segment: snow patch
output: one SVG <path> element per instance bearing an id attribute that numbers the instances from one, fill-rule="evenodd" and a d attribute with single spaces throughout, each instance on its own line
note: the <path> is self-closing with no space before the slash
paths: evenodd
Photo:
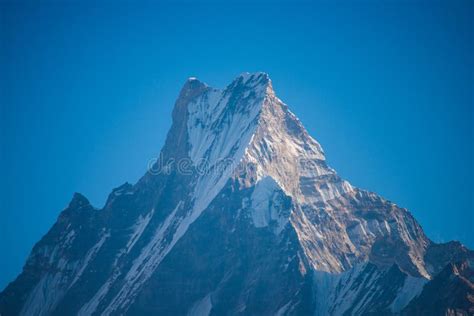
<path id="1" fill-rule="evenodd" d="M 75 275 L 73 281 L 69 283 L 70 278 L 68 268 L 67 270 L 68 261 L 63 258 L 59 258 L 56 265 L 50 259 L 50 263 L 55 266 L 54 272 L 49 272 L 42 276 L 40 280 L 33 289 L 29 295 L 19 315 L 45 315 L 50 314 L 57 304 L 64 296 L 64 295 L 79 279 L 88 265 L 95 256 L 110 235 L 107 231 L 101 237 L 99 241 L 88 251 L 83 260 L 78 271 L 75 272 L 80 265 L 71 265 L 72 271 Z M 66 242 L 75 235 L 75 234 L 70 232 L 66 237 Z M 55 258 L 57 253 L 58 246 L 56 246 L 51 256 Z"/>
<path id="2" fill-rule="evenodd" d="M 134 261 L 132 266 L 125 276 L 124 283 L 121 289 L 104 311 L 102 315 L 108 315 L 112 314 L 118 309 L 125 306 L 132 302 L 137 291 L 141 286 L 151 275 L 164 258 L 172 248 L 176 242 L 175 237 L 178 232 L 176 232 L 171 243 L 166 244 L 164 240 L 169 229 L 173 226 L 179 226 L 182 219 L 176 216 L 176 212 L 182 207 L 182 201 L 180 201 L 171 213 L 157 229 L 152 239 L 142 250 L 139 256 Z"/>
<path id="3" fill-rule="evenodd" d="M 211 294 L 208 294 L 202 299 L 194 304 L 192 308 L 188 311 L 187 315 L 190 316 L 209 316 L 211 312 L 212 308 Z"/>
<path id="4" fill-rule="evenodd" d="M 427 279 L 414 277 L 412 276 L 407 276 L 404 282 L 403 286 L 399 291 L 396 298 L 390 306 L 391 311 L 395 313 L 400 312 L 403 308 L 407 306 L 409 302 L 420 294 L 424 286 L 428 281 Z"/>
<path id="5" fill-rule="evenodd" d="M 250 208 L 252 220 L 255 227 L 260 228 L 269 226 L 273 222 L 277 222 L 277 233 L 280 232 L 288 221 L 287 217 L 282 216 L 281 212 L 282 210 L 281 200 L 283 192 L 277 183 L 271 177 L 267 177 L 259 181 L 255 186 L 251 196 L 251 206 Z"/>
<path id="6" fill-rule="evenodd" d="M 107 233 L 103 233 L 100 239 L 87 253 L 78 272 L 76 274 L 70 286 L 68 287 L 70 288 L 77 282 L 82 275 L 84 271 L 87 267 L 93 258 L 94 258 L 105 242 L 110 236 L 110 232 L 105 232 Z"/>
<path id="7" fill-rule="evenodd" d="M 125 248 L 125 252 L 127 253 L 132 249 L 135 244 L 140 238 L 149 223 L 151 218 L 152 218 L 154 213 L 154 209 L 153 209 L 143 217 L 144 216 L 140 215 L 137 221 L 132 228 L 133 231 L 127 244 Z"/>

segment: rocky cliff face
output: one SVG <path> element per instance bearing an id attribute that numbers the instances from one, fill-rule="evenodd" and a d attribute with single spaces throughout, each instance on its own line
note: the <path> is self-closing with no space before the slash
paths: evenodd
<path id="1" fill-rule="evenodd" d="M 223 90 L 212 88 L 192 77 L 185 84 L 173 110 L 173 124 L 159 158 L 147 174 L 135 185 L 126 184 L 112 191 L 104 207 L 99 210 L 92 207 L 85 197 L 76 193 L 70 204 L 60 215 L 57 222 L 34 248 L 21 274 L 0 295 L 0 315 L 156 315 L 391 315 L 396 314 L 419 315 L 470 315 L 474 312 L 473 271 L 474 253 L 458 243 L 436 244 L 429 240 L 409 212 L 375 194 L 352 186 L 327 165 L 323 150 L 274 92 L 268 74 L 242 74 Z"/>

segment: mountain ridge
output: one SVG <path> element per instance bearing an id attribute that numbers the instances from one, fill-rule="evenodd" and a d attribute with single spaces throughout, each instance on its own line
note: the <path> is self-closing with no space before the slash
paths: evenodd
<path id="1" fill-rule="evenodd" d="M 53 227 L 34 248 L 21 275 L 0 294 L 0 313 L 7 315 L 122 314 L 140 315 L 154 313 L 179 315 L 264 314 L 290 315 L 294 314 L 339 315 L 400 314 L 431 309 L 426 299 L 444 283 L 436 279 L 447 267 L 460 261 L 464 262 L 463 271 L 471 271 L 474 253 L 458 243 L 437 244 L 432 242 L 409 212 L 371 192 L 354 187 L 327 165 L 322 147 L 306 130 L 300 121 L 275 94 L 268 73 L 244 73 L 236 78 L 224 89 L 215 89 L 195 78 L 187 79 L 172 111 L 173 122 L 160 155 L 147 173 L 134 186 L 127 183 L 113 190 L 102 210 L 94 209 L 85 197 L 76 193 Z M 469 312 L 469 300 L 450 299 L 445 309 Z M 462 287 L 461 292 L 472 296 L 471 287 Z"/>

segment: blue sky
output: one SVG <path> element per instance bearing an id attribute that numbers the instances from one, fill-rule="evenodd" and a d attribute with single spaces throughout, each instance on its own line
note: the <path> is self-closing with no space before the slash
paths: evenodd
<path id="1" fill-rule="evenodd" d="M 376 192 L 411 211 L 434 241 L 457 239 L 474 249 L 473 162 L 474 10 L 473 1 L 418 2 L 352 2 L 320 3 L 205 4 L 113 3 L 92 5 L 81 2 L 35 4 L 27 2 L 0 2 L 0 33 L 0 153 L 2 178 L 0 192 L 0 252 L 2 256 L 0 289 L 18 274 L 31 248 L 48 230 L 76 191 L 85 194 L 97 207 L 101 207 L 111 189 L 127 181 L 134 182 L 145 172 L 148 161 L 158 155 L 171 122 L 171 111 L 176 97 L 186 77 L 195 76 L 215 87 L 223 87 L 241 72 L 265 71 L 270 74 L 276 91 L 324 148 L 330 165 L 354 185 Z"/>

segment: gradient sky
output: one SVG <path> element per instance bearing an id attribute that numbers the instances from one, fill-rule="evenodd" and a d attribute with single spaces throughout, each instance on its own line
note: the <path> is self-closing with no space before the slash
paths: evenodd
<path id="1" fill-rule="evenodd" d="M 0 196 L 0 290 L 19 273 L 32 247 L 48 230 L 76 191 L 85 194 L 95 206 L 101 207 L 111 189 L 127 181 L 134 182 L 145 172 L 148 161 L 158 155 L 171 122 L 171 112 L 176 96 L 187 77 L 195 76 L 215 87 L 223 87 L 241 72 L 265 71 L 269 73 L 278 96 L 287 103 L 325 150 L 329 164 L 354 185 L 376 192 L 411 211 L 432 239 L 439 242 L 457 239 L 474 249 L 473 198 L 474 5 L 472 1 L 418 2 L 353 2 L 332 4 L 283 4 L 272 2 L 257 4 L 133 4 L 129 3 L 88 5 L 83 2 L 39 4 L 2 2 L 0 6 L 0 132 L 1 181 Z"/>

